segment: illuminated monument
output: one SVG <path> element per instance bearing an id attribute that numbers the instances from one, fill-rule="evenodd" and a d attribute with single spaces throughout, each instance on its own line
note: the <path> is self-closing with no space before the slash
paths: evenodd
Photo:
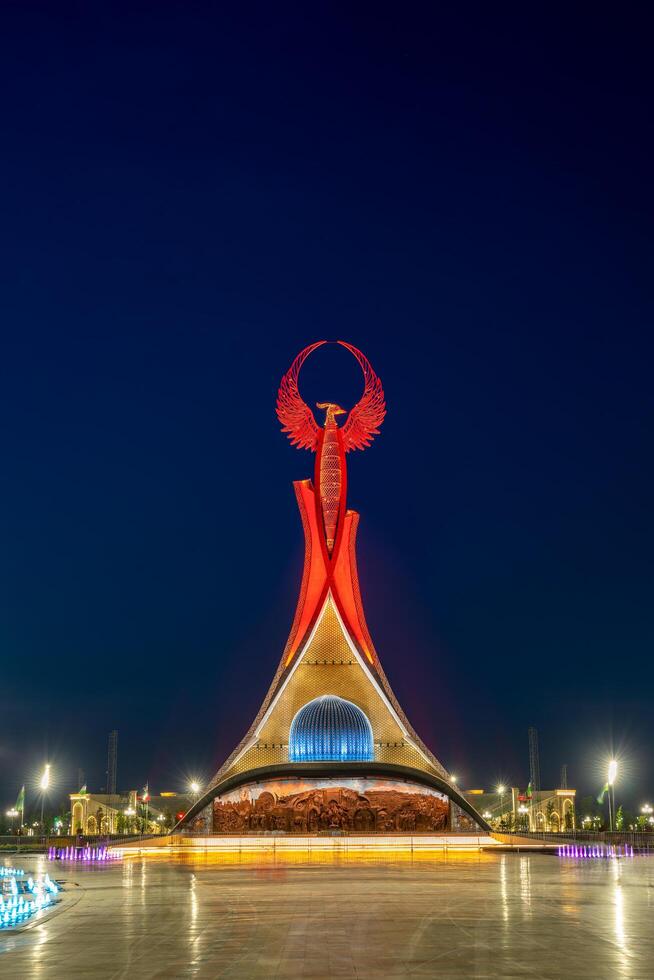
<path id="1" fill-rule="evenodd" d="M 337 421 L 346 411 L 330 401 L 316 405 L 326 415 L 320 427 L 299 392 L 298 376 L 305 359 L 325 341 L 304 348 L 281 381 L 276 410 L 284 431 L 295 446 L 315 452 L 314 480 L 297 481 L 294 486 L 305 536 L 305 557 L 300 593 L 290 635 L 269 691 L 248 733 L 211 780 L 200 799 L 181 821 L 180 827 L 211 834 L 256 831 L 316 832 L 321 831 L 399 832 L 488 829 L 484 820 L 459 793 L 446 771 L 413 730 L 389 686 L 366 624 L 358 581 L 355 548 L 359 514 L 346 508 L 347 474 L 346 453 L 369 446 L 386 414 L 382 385 L 364 355 L 348 343 L 338 342 L 358 360 L 364 375 L 364 393 L 341 427 Z"/>

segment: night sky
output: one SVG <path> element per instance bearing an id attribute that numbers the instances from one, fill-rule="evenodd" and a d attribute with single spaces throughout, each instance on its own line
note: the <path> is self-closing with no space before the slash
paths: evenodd
<path id="1" fill-rule="evenodd" d="M 92 790 L 104 786 L 107 732 L 119 729 L 118 786 L 181 790 L 190 776 L 209 777 L 246 731 L 270 683 L 290 628 L 301 574 L 303 540 L 291 482 L 311 475 L 313 456 L 290 447 L 273 413 L 278 381 L 299 349 L 317 339 L 347 339 L 365 352 L 384 383 L 389 415 L 371 448 L 349 456 L 349 505 L 360 511 L 359 564 L 369 625 L 388 678 L 419 734 L 465 787 L 528 782 L 527 726 L 539 727 L 543 786 L 557 783 L 562 762 L 579 792 L 598 792 L 611 750 L 622 758 L 621 798 L 635 805 L 654 795 L 653 642 L 652 244 L 654 224 L 651 26 L 626 8 L 500 13 L 487 5 L 456 13 L 418 5 L 349 4 L 47 3 L 2 3 L 2 151 L 0 155 L 1 491 L 0 614 L 1 670 L 0 801 L 4 809 L 33 778 L 47 757 L 60 795 L 77 788 L 78 767 Z M 362 388 L 357 365 L 344 350 L 329 346 L 313 356 L 301 378 L 306 401 L 335 400 L 350 408 Z"/>

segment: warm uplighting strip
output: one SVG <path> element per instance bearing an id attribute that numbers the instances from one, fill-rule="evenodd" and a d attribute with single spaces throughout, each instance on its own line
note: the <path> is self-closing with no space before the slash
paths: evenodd
<path id="1" fill-rule="evenodd" d="M 351 852 L 425 852 L 476 851 L 501 846 L 498 841 L 489 836 L 383 836 L 352 836 L 346 837 L 258 837 L 254 836 L 240 837 L 181 837 L 165 845 L 135 845 L 122 848 L 121 855 L 126 858 L 132 854 L 229 853 L 248 853 L 325 852 L 347 854 Z"/>

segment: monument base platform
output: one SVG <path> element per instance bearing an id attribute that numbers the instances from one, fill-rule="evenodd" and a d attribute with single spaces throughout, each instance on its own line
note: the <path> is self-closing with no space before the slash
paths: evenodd
<path id="1" fill-rule="evenodd" d="M 213 835 L 209 836 L 174 834 L 151 839 L 120 844 L 111 850 L 120 850 L 125 856 L 144 854 L 240 853 L 327 853 L 386 852 L 475 851 L 503 847 L 502 843 L 491 836 L 485 834 L 363 835 L 352 834 L 344 835 Z"/>

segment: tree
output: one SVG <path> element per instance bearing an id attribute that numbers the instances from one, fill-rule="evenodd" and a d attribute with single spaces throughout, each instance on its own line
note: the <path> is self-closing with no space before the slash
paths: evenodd
<path id="1" fill-rule="evenodd" d="M 629 810 L 623 810 L 623 829 L 633 829 L 636 823 L 636 818 L 633 813 Z"/>
<path id="2" fill-rule="evenodd" d="M 551 798 L 547 803 L 546 807 L 547 821 L 547 827 L 550 831 L 552 828 L 552 819 L 555 809 L 555 801 Z"/>
<path id="3" fill-rule="evenodd" d="M 624 813 L 622 805 L 620 805 L 617 810 L 615 820 L 615 827 L 617 831 L 622 831 L 624 827 L 625 820 Z"/>

